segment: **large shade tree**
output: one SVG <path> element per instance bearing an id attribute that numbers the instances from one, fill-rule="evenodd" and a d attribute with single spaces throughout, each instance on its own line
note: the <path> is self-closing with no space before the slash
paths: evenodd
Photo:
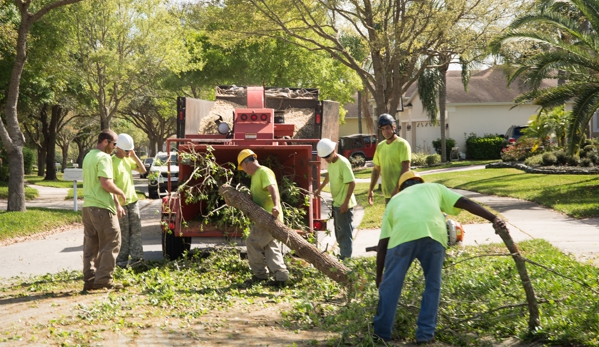
<path id="1" fill-rule="evenodd" d="M 138 91 L 152 83 L 157 76 L 168 70 L 179 72 L 189 67 L 186 48 L 184 46 L 185 29 L 181 25 L 180 19 L 165 0 L 90 0 L 73 7 L 70 15 L 72 27 L 68 28 L 77 36 L 73 55 L 78 70 L 86 81 L 89 91 L 95 100 L 101 128 L 109 128 L 111 120 L 117 113 L 122 103 L 136 95 Z"/>
<path id="2" fill-rule="evenodd" d="M 354 71 L 331 57 L 328 53 L 309 51 L 294 43 L 294 38 L 280 31 L 269 36 L 246 35 L 230 29 L 231 22 L 235 22 L 239 19 L 248 19 L 243 13 L 234 18 L 230 17 L 234 9 L 227 7 L 211 6 L 204 4 L 194 4 L 187 8 L 186 25 L 193 30 L 186 40 L 187 45 L 194 59 L 202 63 L 202 67 L 182 74 L 180 81 L 182 86 L 187 83 L 189 87 L 181 90 L 182 95 L 197 97 L 212 97 L 215 86 L 228 84 L 243 85 L 258 85 L 305 88 L 319 88 L 321 97 L 338 101 L 343 104 L 351 101 L 351 96 L 360 85 L 360 81 Z"/>
<path id="3" fill-rule="evenodd" d="M 252 35 L 261 35 L 289 41 L 311 51 L 323 52 L 354 71 L 359 77 L 363 86 L 373 98 L 378 113 L 396 113 L 402 94 L 417 78 L 424 67 L 422 58 L 430 48 L 437 45 L 443 32 L 448 29 L 448 24 L 455 20 L 456 13 L 452 11 L 441 11 L 439 9 L 455 7 L 462 0 L 430 1 L 395 0 L 383 2 L 371 0 L 358 1 L 346 0 L 337 1 L 319 0 L 224 0 L 224 5 L 229 14 L 221 17 L 224 23 L 222 29 L 236 34 L 241 32 Z"/>
<path id="4" fill-rule="evenodd" d="M 514 70 L 509 79 L 510 84 L 519 77 L 532 89 L 517 98 L 516 103 L 533 103 L 548 111 L 569 101 L 573 101 L 572 115 L 569 121 L 567 136 L 568 150 L 570 154 L 577 152 L 592 116 L 599 107 L 599 49 L 597 44 L 599 37 L 597 30 L 599 26 L 599 0 L 542 0 L 535 11 L 519 17 L 510 24 L 507 32 L 494 40 L 492 47 L 496 53 L 513 43 L 528 43 L 528 46 L 519 46 L 534 49 L 522 51 Z M 556 87 L 541 89 L 541 82 L 545 79 L 561 80 Z"/>
<path id="5" fill-rule="evenodd" d="M 21 130 L 19 122 L 17 108 L 19 96 L 20 82 L 27 57 L 27 41 L 32 25 L 54 9 L 81 1 L 75 0 L 41 1 L 33 2 L 29 0 L 14 0 L 14 4 L 18 10 L 20 17 L 19 25 L 15 28 L 17 35 L 16 45 L 14 51 L 14 60 L 6 94 L 4 109 L 4 117 L 0 123 L 0 137 L 7 152 L 9 164 L 9 178 L 7 211 L 26 211 L 24 188 L 24 165 L 23 148 L 25 144 L 25 138 Z M 2 7 L 9 5 L 5 2 L 1 2 Z"/>

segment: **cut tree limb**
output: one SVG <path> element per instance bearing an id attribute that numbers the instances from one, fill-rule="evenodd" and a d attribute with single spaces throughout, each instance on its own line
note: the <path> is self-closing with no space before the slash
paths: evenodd
<path id="1" fill-rule="evenodd" d="M 302 258 L 309 262 L 326 275 L 333 280 L 345 286 L 349 286 L 351 282 L 349 274 L 351 270 L 329 254 L 320 252 L 316 247 L 305 240 L 294 230 L 285 225 L 263 209 L 253 202 L 247 194 L 239 192 L 232 186 L 226 184 L 219 187 L 219 194 L 224 197 L 228 204 L 242 211 L 251 221 L 262 229 L 268 231 L 276 239 L 282 242 L 295 252 Z"/>
<path id="2" fill-rule="evenodd" d="M 506 229 L 495 228 L 496 233 L 500 236 L 508 249 L 515 263 L 526 295 L 529 312 L 529 324 L 528 322 L 529 331 L 535 331 L 540 325 L 540 317 L 538 304 L 531 281 L 526 268 L 525 261 L 521 255 L 519 250 L 516 244 L 511 237 L 508 230 Z"/>

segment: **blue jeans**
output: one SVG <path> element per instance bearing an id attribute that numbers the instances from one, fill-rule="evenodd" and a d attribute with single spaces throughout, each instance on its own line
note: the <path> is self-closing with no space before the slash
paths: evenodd
<path id="1" fill-rule="evenodd" d="M 336 239 L 340 249 L 340 257 L 342 260 L 347 258 L 351 258 L 352 253 L 353 237 L 353 208 L 348 209 L 348 211 L 342 214 L 339 207 L 333 207 L 333 214 L 335 233 Z"/>
<path id="2" fill-rule="evenodd" d="M 414 259 L 418 259 L 424 272 L 425 282 L 425 289 L 422 297 L 421 306 L 417 322 L 416 341 L 427 341 L 433 339 L 436 327 L 441 285 L 441 274 L 445 253 L 445 249 L 439 242 L 427 237 L 401 244 L 387 251 L 382 282 L 379 287 L 379 300 L 376 315 L 373 322 L 374 333 L 384 340 L 390 340 L 396 312 L 406 274 Z"/>

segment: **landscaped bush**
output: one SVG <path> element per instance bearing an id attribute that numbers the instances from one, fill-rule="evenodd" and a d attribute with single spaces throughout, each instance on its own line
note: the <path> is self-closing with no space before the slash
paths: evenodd
<path id="1" fill-rule="evenodd" d="M 479 160 L 500 159 L 500 154 L 502 151 L 504 138 L 499 135 L 486 134 L 482 137 L 478 137 L 475 133 L 471 133 L 466 140 L 466 147 L 467 155 L 469 159 Z"/>
<path id="2" fill-rule="evenodd" d="M 353 157 L 349 157 L 348 159 L 353 169 L 354 168 L 360 168 L 365 166 L 365 161 L 363 158 L 359 158 L 357 159 Z"/>
<path id="3" fill-rule="evenodd" d="M 592 160 L 588 158 L 582 158 L 580 161 L 580 166 L 585 167 L 593 167 L 594 165 Z"/>
<path id="4" fill-rule="evenodd" d="M 29 148 L 25 147 L 23 149 L 24 166 L 24 170 L 25 174 L 31 174 L 33 171 L 33 166 L 34 162 L 36 159 L 36 155 L 35 151 Z"/>
<path id="5" fill-rule="evenodd" d="M 452 147 L 456 147 L 455 146 L 456 143 L 454 139 L 450 138 L 446 138 L 445 140 L 446 146 L 446 158 L 449 158 Z M 435 150 L 437 154 L 441 154 L 441 139 L 437 138 L 439 139 L 433 141 L 432 143 Z"/>
<path id="6" fill-rule="evenodd" d="M 525 165 L 533 167 L 536 167 L 544 165 L 543 158 L 544 154 L 538 154 L 527 158 L 524 162 Z"/>
<path id="7" fill-rule="evenodd" d="M 580 163 L 580 158 L 578 155 L 574 155 L 572 156 L 567 158 L 567 165 L 572 166 L 578 166 Z"/>
<path id="8" fill-rule="evenodd" d="M 437 164 L 441 162 L 441 156 L 438 154 L 434 154 L 426 157 L 426 164 L 430 166 L 433 165 Z"/>
<path id="9" fill-rule="evenodd" d="M 556 164 L 557 162 L 557 158 L 555 154 L 553 153 L 546 153 L 542 155 L 542 162 L 544 166 L 552 166 Z"/>
<path id="10" fill-rule="evenodd" d="M 568 159 L 568 157 L 566 153 L 562 150 L 555 152 L 555 155 L 557 160 L 557 164 L 560 165 L 564 165 L 567 163 Z"/>
<path id="11" fill-rule="evenodd" d="M 411 154 L 411 166 L 425 166 L 426 164 L 426 159 L 429 154 L 427 153 L 416 153 L 416 152 Z"/>

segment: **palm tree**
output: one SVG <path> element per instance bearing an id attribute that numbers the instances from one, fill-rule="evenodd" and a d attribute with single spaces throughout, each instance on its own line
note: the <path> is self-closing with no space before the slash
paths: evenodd
<path id="1" fill-rule="evenodd" d="M 440 128 L 441 150 L 441 161 L 446 162 L 447 160 L 445 114 L 446 106 L 446 78 L 451 60 L 452 54 L 441 55 L 430 57 L 429 65 L 418 78 L 418 94 L 421 100 L 423 108 L 427 113 L 432 124 L 435 125 L 439 124 Z M 460 58 L 460 62 L 462 66 L 462 81 L 466 93 L 470 75 L 469 64 L 464 61 Z M 437 114 L 439 114 L 439 122 L 437 122 Z"/>
<path id="2" fill-rule="evenodd" d="M 506 33 L 495 38 L 490 46 L 496 54 L 507 44 L 525 42 L 536 48 L 537 52 L 523 58 L 509 78 L 509 84 L 521 76 L 531 90 L 520 95 L 514 102 L 519 104 L 532 102 L 548 111 L 569 101 L 573 101 L 572 116 L 569 121 L 567 135 L 568 153 L 577 153 L 592 116 L 599 107 L 599 36 L 596 28 L 599 28 L 599 0 L 542 0 L 536 12 L 519 17 L 510 24 Z M 556 87 L 540 88 L 543 79 L 555 79 L 559 82 Z"/>

